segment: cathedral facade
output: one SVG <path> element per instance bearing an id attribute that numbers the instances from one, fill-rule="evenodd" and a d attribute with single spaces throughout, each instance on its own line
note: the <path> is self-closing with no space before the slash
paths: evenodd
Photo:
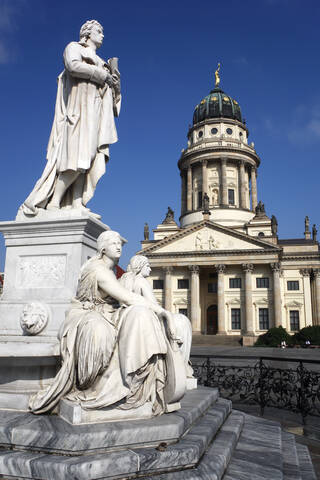
<path id="1" fill-rule="evenodd" d="M 315 225 L 310 232 L 309 220 L 306 216 L 304 239 L 279 239 L 277 232 L 278 227 L 276 217 L 267 217 L 263 203 L 258 201 L 257 186 L 257 172 L 261 161 L 253 145 L 248 142 L 249 131 L 243 118 L 240 105 L 220 88 L 220 80 L 216 71 L 216 87 L 196 106 L 193 117 L 193 125 L 189 128 L 187 148 L 183 150 L 178 163 L 181 179 L 181 213 L 179 226 L 170 207 L 163 222 L 154 231 L 154 239 L 150 240 L 147 225 L 140 253 L 148 257 L 152 270 L 150 278 L 159 303 L 172 312 L 186 314 L 192 321 L 193 334 L 242 336 L 244 345 L 253 344 L 256 337 L 273 326 L 282 326 L 292 333 L 308 325 L 320 324 L 320 256 Z"/>

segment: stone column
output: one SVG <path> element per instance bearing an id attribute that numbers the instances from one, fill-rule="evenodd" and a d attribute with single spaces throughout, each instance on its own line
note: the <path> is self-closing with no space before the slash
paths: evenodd
<path id="1" fill-rule="evenodd" d="M 242 159 L 239 163 L 240 169 L 239 167 L 239 171 L 240 175 L 239 174 L 240 180 L 240 207 L 242 208 L 246 208 L 246 191 L 245 172 L 245 165 L 243 160 Z"/>
<path id="2" fill-rule="evenodd" d="M 304 298 L 305 318 L 306 326 L 311 325 L 312 325 L 312 313 L 311 296 L 311 292 L 310 277 L 311 269 L 303 269 L 299 271 L 301 272 L 300 273 L 303 277 L 303 284 Z M 299 328 L 302 328 L 301 324 Z"/>
<path id="3" fill-rule="evenodd" d="M 226 335 L 227 331 L 226 321 L 225 314 L 225 298 L 224 279 L 224 275 L 226 267 L 224 264 L 219 264 L 215 266 L 218 273 L 217 298 L 218 296 L 218 334 Z"/>
<path id="4" fill-rule="evenodd" d="M 257 193 L 256 174 L 256 169 L 255 167 L 251 167 L 251 186 L 252 204 L 252 211 L 255 211 L 255 209 L 257 205 Z"/>
<path id="5" fill-rule="evenodd" d="M 277 262 L 278 263 L 273 263 L 271 264 L 271 268 L 273 272 L 273 287 L 274 307 L 274 327 L 278 327 L 282 325 L 281 299 L 280 277 L 281 273 L 281 264 Z"/>
<path id="6" fill-rule="evenodd" d="M 185 170 L 181 170 L 180 174 L 181 178 L 181 215 L 183 215 L 186 211 L 187 196 L 186 185 L 186 172 Z"/>
<path id="7" fill-rule="evenodd" d="M 191 319 L 192 329 L 193 333 L 197 334 L 201 334 L 201 326 L 200 303 L 200 293 L 199 270 L 199 266 L 195 265 L 190 265 L 189 268 L 191 272 Z"/>
<path id="8" fill-rule="evenodd" d="M 164 289 L 164 308 L 169 311 L 171 312 L 172 310 L 172 279 L 171 275 L 173 268 L 174 267 L 169 266 L 163 267 L 163 269 L 165 274 Z"/>
<path id="9" fill-rule="evenodd" d="M 192 170 L 191 166 L 189 166 L 187 172 L 187 211 L 192 211 Z"/>
<path id="10" fill-rule="evenodd" d="M 314 279 L 315 277 L 316 296 L 316 310 L 315 308 L 316 313 L 316 317 L 314 320 L 314 324 L 319 325 L 320 325 L 320 269 L 313 269 Z"/>
<path id="11" fill-rule="evenodd" d="M 227 173 L 226 169 L 227 163 L 227 158 L 222 156 L 221 161 L 221 176 L 220 183 L 221 187 L 220 188 L 222 193 L 221 196 L 221 205 L 223 206 L 227 206 L 228 204 L 228 198 L 227 179 Z"/>
<path id="12" fill-rule="evenodd" d="M 252 287 L 252 280 L 253 264 L 243 264 L 242 267 L 245 273 L 245 325 L 243 325 L 244 330 L 246 334 L 251 336 L 254 335 L 255 328 L 254 325 L 253 310 Z"/>
<path id="13" fill-rule="evenodd" d="M 202 194 L 203 196 L 205 192 L 206 193 L 208 194 L 208 183 L 207 166 L 207 160 L 203 160 L 202 163 Z"/>

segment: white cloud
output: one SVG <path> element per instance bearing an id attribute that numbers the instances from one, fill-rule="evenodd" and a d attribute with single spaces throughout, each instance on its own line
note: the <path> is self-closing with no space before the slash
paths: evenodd
<path id="1" fill-rule="evenodd" d="M 244 56 L 240 56 L 236 58 L 233 61 L 234 64 L 246 66 L 249 63 L 246 57 Z"/>
<path id="2" fill-rule="evenodd" d="M 289 141 L 294 144 L 307 145 L 305 144 L 315 143 L 320 141 L 320 97 L 312 106 L 300 104 L 294 110 L 292 115 L 292 119 L 291 123 L 289 127 L 288 134 Z"/>
<path id="3" fill-rule="evenodd" d="M 25 0 L 0 0 L 0 64 L 4 64 L 9 62 L 12 56 L 9 55 L 9 50 L 7 44 L 7 38 L 8 34 L 12 34 L 14 32 L 18 29 L 18 18 L 22 12 L 22 7 L 24 6 Z"/>

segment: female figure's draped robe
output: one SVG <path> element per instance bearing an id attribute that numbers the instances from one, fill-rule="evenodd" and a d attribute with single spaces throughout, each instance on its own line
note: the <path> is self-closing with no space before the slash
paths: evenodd
<path id="1" fill-rule="evenodd" d="M 68 170 L 85 172 L 85 181 L 82 202 L 84 206 L 92 198 L 98 181 L 105 172 L 105 164 L 109 157 L 109 145 L 118 141 L 114 117 L 119 114 L 121 101 L 120 93 L 115 93 L 104 81 L 103 68 L 110 72 L 110 67 L 89 47 L 82 43 L 73 42 L 66 46 L 64 53 L 65 70 L 58 76 L 58 85 L 54 119 L 47 150 L 47 163 L 41 177 L 37 182 L 33 190 L 22 206 L 24 213 L 33 215 L 37 213 L 37 207 L 45 208 L 54 191 L 57 178 L 60 172 Z M 64 196 L 61 206 L 71 206 L 73 200 L 72 185 Z"/>
<path id="2" fill-rule="evenodd" d="M 59 335 L 62 362 L 62 366 L 51 385 L 31 397 L 29 407 L 35 413 L 44 413 L 56 406 L 62 397 L 80 403 L 84 409 L 97 409 L 112 406 L 124 409 L 137 408 L 148 401 L 152 403 L 154 415 L 163 413 L 165 408 L 164 391 L 166 376 L 164 356 L 167 352 L 167 345 L 163 329 L 157 316 L 148 307 L 140 306 L 120 307 L 117 301 L 109 297 L 102 297 L 96 278 L 97 270 L 106 268 L 103 260 L 94 256 L 83 267 L 76 298 L 73 302 Z"/>

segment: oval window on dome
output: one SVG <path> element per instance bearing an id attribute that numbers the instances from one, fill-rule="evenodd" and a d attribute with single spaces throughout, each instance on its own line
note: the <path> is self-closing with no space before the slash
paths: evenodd
<path id="1" fill-rule="evenodd" d="M 233 100 L 233 103 L 236 105 L 238 105 L 238 102 L 235 100 Z"/>
<path id="2" fill-rule="evenodd" d="M 233 131 L 231 128 L 227 128 L 226 131 L 228 135 L 232 135 Z"/>
<path id="3" fill-rule="evenodd" d="M 203 135 L 203 131 L 199 131 L 198 134 L 198 138 L 201 138 Z"/>
<path id="4" fill-rule="evenodd" d="M 218 133 L 218 129 L 216 128 L 212 128 L 211 130 L 211 134 L 214 135 L 216 135 Z"/>
<path id="5" fill-rule="evenodd" d="M 225 96 L 224 98 L 223 96 L 223 100 L 227 102 L 229 102 L 229 98 Z"/>
<path id="6" fill-rule="evenodd" d="M 216 101 L 219 99 L 215 96 L 214 96 L 212 97 L 211 98 L 212 101 Z"/>

